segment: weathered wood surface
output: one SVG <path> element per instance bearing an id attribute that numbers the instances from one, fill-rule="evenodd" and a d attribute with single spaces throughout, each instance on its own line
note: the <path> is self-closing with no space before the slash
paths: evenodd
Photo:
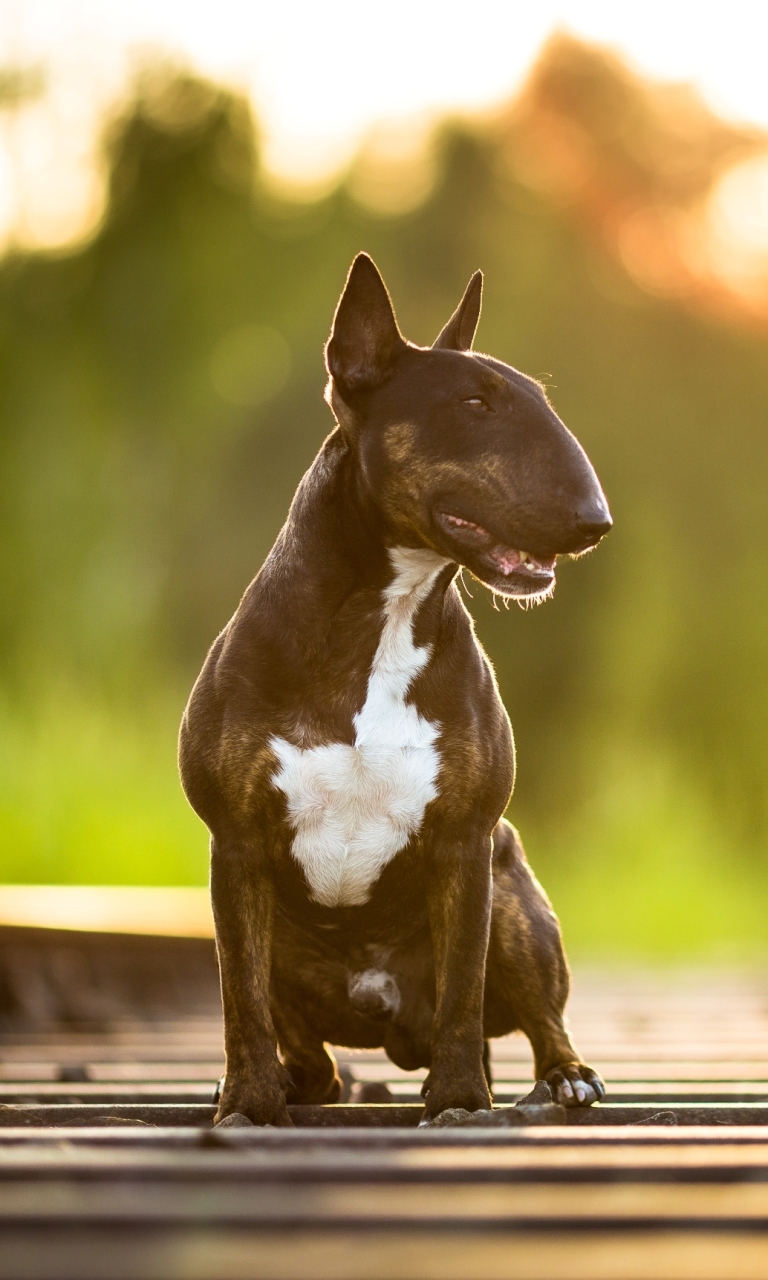
<path id="1" fill-rule="evenodd" d="M 419 1130 L 421 1072 L 402 1073 L 377 1052 L 338 1051 L 346 1082 L 347 1101 L 334 1108 L 293 1108 L 295 1130 L 212 1129 L 213 1091 L 222 1068 L 221 1030 L 210 944 L 206 939 L 115 939 L 54 931 L 0 930 L 0 1280 L 372 1280 L 716 1280 L 764 1280 L 768 1273 L 768 978 L 722 971 L 658 974 L 578 973 L 570 1012 L 576 1042 L 609 1083 L 605 1105 L 569 1115 L 565 1125 L 448 1130 Z M 531 1088 L 530 1051 L 521 1037 L 494 1044 L 496 1102 L 509 1105 Z M 387 1085 L 393 1105 L 363 1102 L 366 1087 Z"/>
<path id="2" fill-rule="evenodd" d="M 45 1277 L 103 1280 L 107 1277 L 180 1280 L 373 1280 L 764 1280 L 768 1269 L 768 1246 L 763 1235 L 750 1229 L 703 1232 L 693 1229 L 612 1227 L 603 1231 L 543 1228 L 519 1229 L 372 1228 L 364 1233 L 354 1229 L 256 1228 L 233 1225 L 217 1228 L 204 1224 L 138 1229 L 132 1224 L 39 1227 L 32 1236 L 23 1226 L 3 1231 L 2 1280 L 40 1280 Z"/>
<path id="3" fill-rule="evenodd" d="M 49 1104 L 28 1102 L 20 1105 L 5 1104 L 0 1106 L 0 1127 L 98 1125 L 114 1122 L 176 1126 L 211 1127 L 216 1107 L 210 1104 L 121 1101 L 116 1103 L 88 1103 L 76 1102 Z M 768 1125 L 768 1103 L 743 1104 L 728 1102 L 704 1105 L 679 1103 L 661 1105 L 655 1098 L 651 1103 L 643 1102 L 624 1104 L 603 1103 L 586 1109 L 573 1109 L 566 1112 L 566 1125 L 583 1127 L 627 1125 L 654 1123 L 658 1125 Z M 295 1106 L 288 1108 L 294 1125 L 301 1127 L 381 1127 L 416 1128 L 423 1115 L 422 1105 L 393 1103 L 322 1106 Z M 498 1107 L 498 1123 L 514 1123 L 517 1117 L 504 1114 L 515 1109 Z"/>

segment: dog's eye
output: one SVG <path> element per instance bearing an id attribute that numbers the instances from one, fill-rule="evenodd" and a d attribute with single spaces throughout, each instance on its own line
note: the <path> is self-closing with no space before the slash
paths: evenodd
<path id="1" fill-rule="evenodd" d="M 477 396 L 473 396 L 464 400 L 464 403 L 476 407 L 480 407 L 489 411 L 490 407 L 486 401 L 481 397 Z"/>

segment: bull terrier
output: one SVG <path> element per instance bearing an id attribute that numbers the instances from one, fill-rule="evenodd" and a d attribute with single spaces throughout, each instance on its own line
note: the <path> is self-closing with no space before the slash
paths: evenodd
<path id="1" fill-rule="evenodd" d="M 471 349 L 480 312 L 482 276 L 476 273 L 455 313 L 429 349 L 402 337 L 386 287 L 371 258 L 360 253 L 349 272 L 326 348 L 327 398 L 336 423 L 301 482 L 274 547 L 206 659 L 184 714 L 180 742 L 181 775 L 188 799 L 211 832 L 211 886 L 225 1021 L 226 1072 L 216 1122 L 236 1114 L 257 1125 L 291 1125 L 287 1103 L 334 1103 L 341 1084 L 328 1044 L 383 1049 L 399 1068 L 428 1070 L 423 1091 L 427 1119 L 454 1108 L 475 1112 L 491 1107 L 488 1039 L 521 1029 L 531 1042 L 537 1076 L 564 1106 L 587 1106 L 605 1095 L 599 1076 L 581 1061 L 563 1023 L 569 978 L 557 917 L 530 869 L 515 829 L 503 817 L 514 782 L 515 757 L 510 722 L 455 580 L 463 567 L 493 592 L 528 605 L 552 594 L 558 555 L 577 556 L 593 547 L 612 526 L 608 506 L 586 453 L 553 410 L 540 383 L 500 361 Z"/>

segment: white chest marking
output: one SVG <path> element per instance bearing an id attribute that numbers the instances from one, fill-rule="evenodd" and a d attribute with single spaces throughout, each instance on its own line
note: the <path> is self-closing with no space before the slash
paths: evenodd
<path id="1" fill-rule="evenodd" d="M 447 560 L 426 549 L 394 548 L 390 552 L 395 577 L 384 593 L 384 625 L 371 668 L 364 705 L 354 718 L 355 741 L 302 749 L 276 736 L 269 741 L 280 765 L 272 781 L 285 794 L 294 835 L 291 852 L 303 867 L 314 901 L 329 907 L 359 905 L 367 901 L 372 887 L 387 864 L 421 826 L 427 804 L 435 798 L 440 758 L 435 744 L 441 727 L 423 718 L 414 705 L 405 702 L 410 685 L 430 660 L 431 648 L 413 645 L 413 619 Z"/>

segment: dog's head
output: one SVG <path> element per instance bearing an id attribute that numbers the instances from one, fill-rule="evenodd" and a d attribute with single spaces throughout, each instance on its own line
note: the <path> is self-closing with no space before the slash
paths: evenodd
<path id="1" fill-rule="evenodd" d="M 590 550 L 611 527 L 611 518 L 598 479 L 583 449 L 554 412 L 540 384 L 502 362 L 470 350 L 480 313 L 482 280 L 479 271 L 471 280 L 462 301 L 430 349 L 418 348 L 402 338 L 384 282 L 370 257 L 361 253 L 353 264 L 337 308 L 325 356 L 330 377 L 327 398 L 357 460 L 362 484 L 383 515 L 393 544 L 429 547 L 465 567 L 495 592 L 520 599 L 544 598 L 554 586 L 556 556 Z"/>

